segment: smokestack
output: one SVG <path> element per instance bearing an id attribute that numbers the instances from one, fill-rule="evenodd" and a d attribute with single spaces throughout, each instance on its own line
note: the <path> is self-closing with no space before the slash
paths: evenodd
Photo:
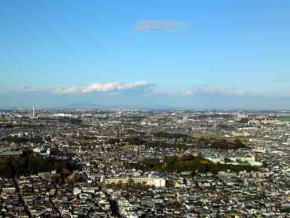
<path id="1" fill-rule="evenodd" d="M 35 109 L 33 105 L 32 112 L 32 117 L 35 118 Z"/>

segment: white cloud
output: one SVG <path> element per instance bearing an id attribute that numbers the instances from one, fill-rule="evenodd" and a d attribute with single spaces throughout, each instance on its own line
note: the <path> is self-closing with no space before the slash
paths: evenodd
<path id="1" fill-rule="evenodd" d="M 17 87 L 17 91 L 29 92 L 38 91 L 36 89 L 29 86 L 23 86 L 18 88 Z"/>
<path id="2" fill-rule="evenodd" d="M 136 30 L 141 32 L 150 31 L 165 31 L 177 29 L 183 28 L 187 27 L 187 24 L 183 22 L 170 21 L 158 20 L 145 20 L 138 22 L 136 26 Z"/>
<path id="3" fill-rule="evenodd" d="M 170 96 L 184 96 L 205 95 L 220 96 L 253 97 L 261 97 L 268 98 L 266 97 L 277 98 L 290 97 L 290 91 L 257 92 L 246 91 L 240 90 L 227 88 L 223 88 L 218 86 L 195 86 L 181 90 L 172 89 L 169 87 L 166 89 L 158 89 L 155 84 L 141 81 L 137 82 L 127 83 L 117 82 L 97 83 L 93 83 L 86 86 L 79 86 L 59 87 L 55 88 L 41 87 L 36 87 L 24 86 L 16 88 L 8 88 L 7 90 L 20 93 L 40 93 L 68 95 L 71 94 L 79 94 L 100 93 L 104 93 L 117 94 L 121 92 L 128 92 L 137 94 L 147 94 L 151 96 L 159 96 L 163 95 Z"/>
<path id="4" fill-rule="evenodd" d="M 115 82 L 110 82 L 106 83 L 94 83 L 87 86 L 81 87 L 64 87 L 55 89 L 55 92 L 61 94 L 81 93 L 103 92 L 115 92 L 128 90 L 132 90 L 143 89 L 141 90 L 147 89 L 151 89 L 154 85 L 150 83 L 142 82 L 125 83 Z"/>
<path id="5" fill-rule="evenodd" d="M 14 89 L 12 89 L 12 91 L 23 92 L 27 92 L 25 93 L 30 92 L 46 92 L 50 90 L 46 88 L 35 87 L 27 86 L 22 86 Z"/>
<path id="6" fill-rule="evenodd" d="M 76 93 L 80 91 L 80 89 L 76 87 L 59 87 L 61 88 L 57 88 L 56 87 L 55 92 L 61 94 L 65 94 Z"/>
<path id="7" fill-rule="evenodd" d="M 188 96 L 196 94 L 208 94 L 217 95 L 234 96 L 245 96 L 247 93 L 244 91 L 238 90 L 234 90 L 223 88 L 212 86 L 201 86 L 197 87 L 193 87 L 190 89 L 184 90 L 182 93 L 183 95 Z"/>
<path id="8" fill-rule="evenodd" d="M 290 97 L 290 91 L 284 91 L 276 93 L 277 96 L 282 97 Z"/>

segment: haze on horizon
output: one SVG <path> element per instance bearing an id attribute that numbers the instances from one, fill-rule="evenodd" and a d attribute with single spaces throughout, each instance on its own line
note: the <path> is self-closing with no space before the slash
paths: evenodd
<path id="1" fill-rule="evenodd" d="M 0 58 L 0 108 L 19 108 L 34 105 L 40 107 L 124 107 L 147 108 L 258 109 L 290 109 L 290 61 L 290 2 L 285 0 L 253 0 L 233 1 L 227 0 L 184 1 L 148 0 L 144 1 L 128 0 L 119 1 L 25 0 L 11 0 L 2 2 L 0 10 L 1 41 Z"/>

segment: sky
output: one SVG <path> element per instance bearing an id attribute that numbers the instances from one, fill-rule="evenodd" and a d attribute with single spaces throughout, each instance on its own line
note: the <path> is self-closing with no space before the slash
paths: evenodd
<path id="1" fill-rule="evenodd" d="M 158 108 L 215 109 L 290 109 L 290 0 L 205 0 L 201 1 L 169 0 L 105 0 L 10 0 L 1 2 L 0 13 L 0 88 L 0 108 L 41 107 L 111 107 Z"/>

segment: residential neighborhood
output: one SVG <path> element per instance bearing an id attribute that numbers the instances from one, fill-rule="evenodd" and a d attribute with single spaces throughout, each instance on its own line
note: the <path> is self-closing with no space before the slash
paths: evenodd
<path id="1" fill-rule="evenodd" d="M 273 217 L 288 217 L 290 210 L 290 146 L 290 121 L 288 112 L 226 111 L 205 111 L 169 110 L 160 111 L 140 110 L 96 110 L 38 111 L 32 114 L 29 110 L 1 111 L 0 147 L 1 175 L 0 213 L 2 217 L 134 217 Z"/>

